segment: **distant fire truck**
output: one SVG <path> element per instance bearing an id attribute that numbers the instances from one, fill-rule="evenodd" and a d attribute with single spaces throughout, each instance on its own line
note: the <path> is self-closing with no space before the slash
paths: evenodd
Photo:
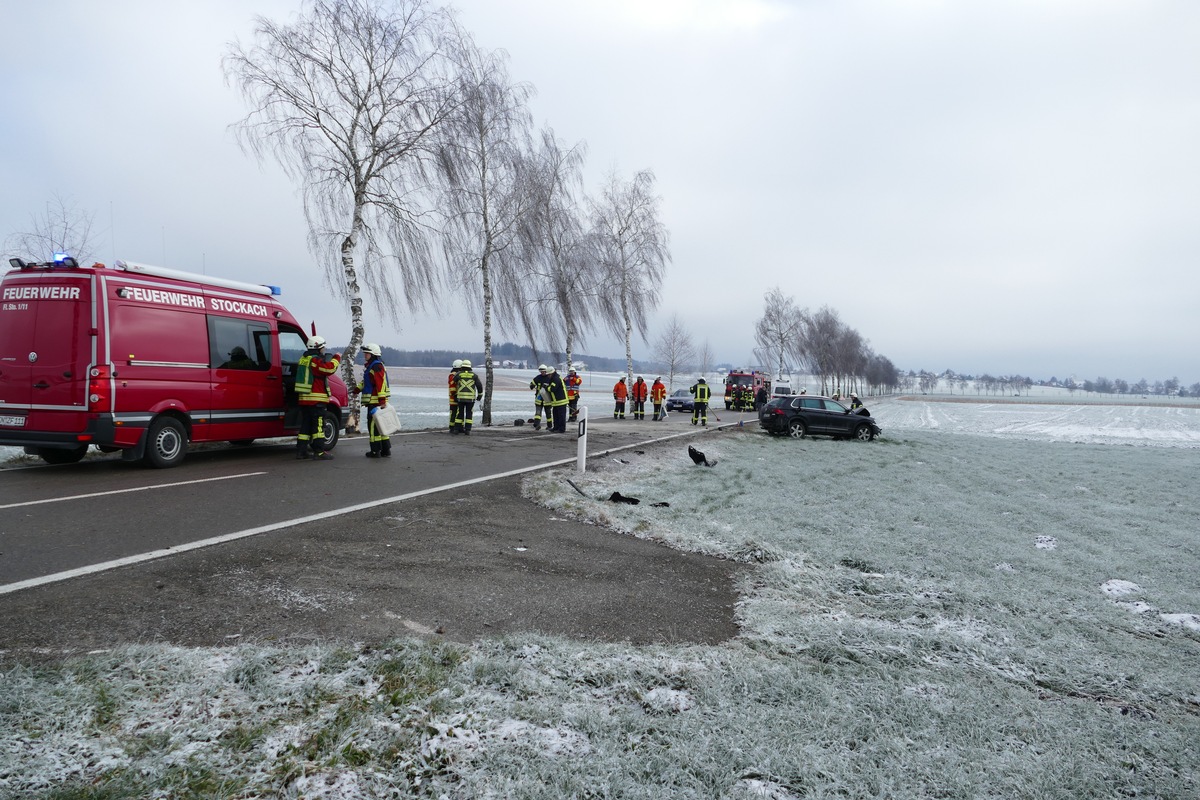
<path id="1" fill-rule="evenodd" d="M 724 403 L 726 410 L 754 410 L 754 400 L 760 388 L 765 388 L 769 396 L 771 389 L 771 382 L 769 373 L 761 371 L 745 369 L 741 370 L 731 370 L 725 377 Z"/>

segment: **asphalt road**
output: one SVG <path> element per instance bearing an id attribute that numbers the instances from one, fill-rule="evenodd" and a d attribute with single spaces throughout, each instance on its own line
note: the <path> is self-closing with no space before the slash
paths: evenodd
<path id="1" fill-rule="evenodd" d="M 575 426 L 566 436 L 510 427 L 479 429 L 469 438 L 432 430 L 396 436 L 390 461 L 366 459 L 363 439 L 344 438 L 330 464 L 295 460 L 289 443 L 266 443 L 244 448 L 214 447 L 190 454 L 182 467 L 163 471 L 141 469 L 111 456 L 71 466 L 0 470 L 0 648 L 75 651 L 135 642 L 216 645 L 252 641 L 373 641 L 413 633 L 461 640 L 531 630 L 583 638 L 630 642 L 719 641 L 737 633 L 733 615 L 736 564 L 697 556 L 559 518 L 519 497 L 520 473 L 576 458 Z M 676 448 L 652 439 L 700 434 L 680 414 L 665 423 L 593 419 L 589 424 L 589 457 L 629 447 L 633 457 L 657 458 Z"/>

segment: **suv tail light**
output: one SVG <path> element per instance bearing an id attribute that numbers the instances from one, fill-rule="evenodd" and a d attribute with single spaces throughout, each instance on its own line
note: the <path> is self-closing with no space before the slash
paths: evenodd
<path id="1" fill-rule="evenodd" d="M 106 364 L 92 366 L 89 372 L 88 397 L 88 411 L 99 412 L 111 411 L 111 386 L 110 382 L 111 366 Z"/>

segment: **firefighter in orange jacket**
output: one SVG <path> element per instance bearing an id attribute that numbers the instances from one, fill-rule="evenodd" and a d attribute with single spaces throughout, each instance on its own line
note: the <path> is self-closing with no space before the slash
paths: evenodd
<path id="1" fill-rule="evenodd" d="M 645 382 L 642 376 L 638 376 L 631 389 L 632 401 L 632 413 L 635 420 L 644 420 L 645 410 L 645 404 L 649 394 L 649 387 Z"/>
<path id="2" fill-rule="evenodd" d="M 569 368 L 568 374 L 564 380 L 567 390 L 569 410 L 569 421 L 573 422 L 577 421 L 578 411 L 578 406 L 581 390 L 582 379 L 577 373 L 576 368 Z"/>
<path id="3" fill-rule="evenodd" d="M 654 409 L 653 421 L 660 421 L 662 418 L 662 411 L 667 393 L 665 385 L 661 382 L 661 377 L 657 377 L 654 383 L 651 387 L 650 396 Z"/>
<path id="4" fill-rule="evenodd" d="M 628 396 L 628 388 L 626 382 L 626 378 L 622 377 L 614 386 L 613 395 L 615 402 L 614 419 L 625 419 L 625 414 L 626 403 Z"/>
<path id="5" fill-rule="evenodd" d="M 297 394 L 301 417 L 296 444 L 296 459 L 330 460 L 334 456 L 324 449 L 323 428 L 327 405 L 330 399 L 327 381 L 329 377 L 335 374 L 340 365 L 340 355 L 336 354 L 331 357 L 325 355 L 326 340 L 322 337 L 314 335 L 307 342 L 307 350 L 298 361 L 294 388 Z"/>

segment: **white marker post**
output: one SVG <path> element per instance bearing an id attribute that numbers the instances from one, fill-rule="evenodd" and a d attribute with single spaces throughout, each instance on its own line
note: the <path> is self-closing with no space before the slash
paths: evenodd
<path id="1" fill-rule="evenodd" d="M 586 466 L 587 434 L 587 407 L 581 407 L 578 419 L 577 442 L 577 471 L 581 473 L 585 472 Z"/>

